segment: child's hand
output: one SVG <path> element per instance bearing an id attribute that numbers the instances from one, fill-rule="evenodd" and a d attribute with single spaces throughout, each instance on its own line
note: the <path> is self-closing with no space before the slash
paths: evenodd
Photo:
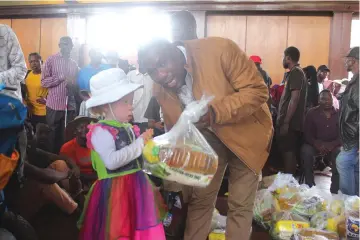
<path id="1" fill-rule="evenodd" d="M 144 141 L 144 144 L 146 144 L 149 140 L 153 138 L 154 132 L 154 130 L 152 129 L 148 129 L 139 137 L 142 137 Z"/>

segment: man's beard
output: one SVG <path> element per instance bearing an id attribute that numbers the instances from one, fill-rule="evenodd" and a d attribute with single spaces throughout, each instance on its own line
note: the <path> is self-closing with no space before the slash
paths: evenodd
<path id="1" fill-rule="evenodd" d="M 283 65 L 284 69 L 288 69 L 289 66 L 288 63 L 287 64 L 284 60 L 283 62 Z"/>

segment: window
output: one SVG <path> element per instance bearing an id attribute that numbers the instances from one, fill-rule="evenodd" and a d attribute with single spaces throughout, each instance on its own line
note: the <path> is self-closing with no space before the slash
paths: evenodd
<path id="1" fill-rule="evenodd" d="M 120 57 L 136 56 L 138 48 L 143 44 L 154 38 L 165 38 L 170 40 L 171 36 L 171 31 L 170 20 L 168 14 L 159 12 L 152 11 L 144 8 L 142 9 L 136 9 L 121 13 L 109 13 L 101 15 L 96 15 L 88 18 L 87 25 L 87 42 L 89 46 L 99 48 L 104 51 L 117 51 Z"/>
<path id="2" fill-rule="evenodd" d="M 351 30 L 351 34 L 350 47 L 360 46 L 360 20 L 357 18 L 356 18 L 352 20 Z M 349 72 L 348 79 L 351 79 L 353 75 L 351 72 Z"/>

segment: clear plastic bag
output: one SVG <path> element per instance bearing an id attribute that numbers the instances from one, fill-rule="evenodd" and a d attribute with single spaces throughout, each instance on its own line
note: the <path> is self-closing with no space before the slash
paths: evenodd
<path id="1" fill-rule="evenodd" d="M 218 162 L 218 156 L 208 143 L 204 137 L 194 125 L 208 110 L 208 105 L 214 97 L 208 97 L 204 96 L 198 101 L 190 102 L 182 113 L 178 121 L 170 131 L 153 139 L 147 143 L 143 150 L 144 164 L 144 170 L 145 172 L 166 180 L 173 181 L 186 185 L 192 186 L 205 187 L 210 183 L 217 170 Z"/>
<path id="2" fill-rule="evenodd" d="M 214 209 L 211 224 L 211 231 L 218 230 L 220 230 L 225 231 L 226 227 L 226 221 L 227 217 L 225 216 L 220 215 L 220 214 L 217 209 Z"/>
<path id="3" fill-rule="evenodd" d="M 339 240 L 339 237 L 337 233 L 328 231 L 315 229 L 311 228 L 307 228 L 301 230 L 297 233 L 292 236 L 291 239 L 292 240 Z"/>
<path id="4" fill-rule="evenodd" d="M 309 221 L 305 218 L 289 211 L 283 211 L 281 212 L 277 212 L 273 214 L 272 219 L 272 228 L 270 232 L 271 236 L 275 239 L 284 240 L 288 240 L 293 235 L 300 231 L 302 228 L 306 228 L 310 227 L 310 225 Z"/>
<path id="5" fill-rule="evenodd" d="M 322 211 L 315 214 L 311 217 L 311 219 L 310 223 L 312 228 L 323 230 L 328 229 L 329 223 L 334 221 L 337 216 L 334 213 L 326 211 Z M 333 231 L 337 231 L 337 225 L 335 229 L 335 227 L 331 227 Z"/>
<path id="6" fill-rule="evenodd" d="M 253 211 L 254 219 L 257 223 L 266 229 L 268 229 L 271 224 L 272 214 L 277 211 L 292 209 L 290 208 L 299 200 L 298 193 L 300 185 L 296 180 L 291 174 L 286 174 L 278 173 L 270 186 L 266 189 L 259 190 L 256 195 Z"/>
<path id="7" fill-rule="evenodd" d="M 346 199 L 345 204 L 345 209 L 346 223 L 345 221 L 346 227 L 346 234 L 349 239 L 359 239 L 359 226 L 360 218 L 359 214 L 360 208 L 360 198 L 357 196 L 350 196 Z"/>
<path id="8" fill-rule="evenodd" d="M 253 213 L 253 217 L 256 222 L 261 226 L 266 229 L 270 228 L 271 222 L 271 218 L 272 214 L 276 211 L 276 205 L 275 200 L 271 192 L 266 189 L 262 189 L 257 192 L 254 204 Z"/>
<path id="9" fill-rule="evenodd" d="M 322 196 L 324 195 L 324 192 L 320 189 L 315 186 L 310 189 L 304 191 L 299 193 L 300 199 L 293 207 L 292 210 L 293 212 L 303 216 L 311 218 L 313 215 L 319 212 L 327 210 L 326 209 L 326 204 L 325 200 Z"/>

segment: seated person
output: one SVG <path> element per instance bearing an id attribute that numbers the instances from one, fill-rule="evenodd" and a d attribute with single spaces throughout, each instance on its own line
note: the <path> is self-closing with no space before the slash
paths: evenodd
<path id="1" fill-rule="evenodd" d="M 66 164 L 68 168 L 73 170 L 77 177 L 80 177 L 78 166 L 69 158 L 65 156 L 60 156 L 56 154 L 49 152 L 49 149 L 51 149 L 51 145 L 48 137 L 51 131 L 49 127 L 45 124 L 39 123 L 37 126 L 37 130 L 35 136 L 31 134 L 26 135 L 28 136 L 27 155 L 30 163 L 35 166 L 41 168 L 46 168 L 50 166 L 53 162 L 57 161 L 61 161 Z M 63 180 L 60 185 L 67 190 L 69 190 L 69 180 Z"/>
<path id="2" fill-rule="evenodd" d="M 31 129 L 27 129 L 28 142 L 26 159 L 24 163 L 24 173 L 25 179 L 21 188 L 15 173 L 5 188 L 5 193 L 9 208 L 11 210 L 18 213 L 26 219 L 32 218 L 45 204 L 52 203 L 59 207 L 63 211 L 68 214 L 72 214 L 77 208 L 82 206 L 84 199 L 80 181 L 76 175 L 70 169 L 67 162 L 63 160 L 59 156 L 37 148 L 37 140 L 40 138 L 33 137 Z M 37 124 L 37 128 L 41 128 L 41 124 Z M 42 131 L 37 131 L 38 135 Z M 77 204 L 74 199 L 78 200 Z M 59 184 L 64 187 L 62 189 Z"/>
<path id="3" fill-rule="evenodd" d="M 336 158 L 339 153 L 341 144 L 338 131 L 338 126 L 339 116 L 333 106 L 332 95 L 329 90 L 324 90 L 320 93 L 319 100 L 319 106 L 310 109 L 307 114 L 305 119 L 304 132 L 305 142 L 301 150 L 301 155 L 305 176 L 305 183 L 310 186 L 315 186 L 313 169 L 314 163 L 314 159 L 319 156 L 331 160 L 332 168 L 332 174 L 331 193 L 337 193 L 339 189 L 339 176 L 336 167 Z"/>
<path id="4" fill-rule="evenodd" d="M 63 145 L 60 151 L 60 156 L 70 158 L 72 162 L 76 164 L 79 169 L 80 177 L 84 185 L 90 185 L 97 179 L 97 175 L 92 166 L 91 155 L 91 150 L 87 148 L 87 140 L 86 135 L 88 132 L 87 126 L 92 122 L 97 122 L 97 119 L 81 116 L 79 116 L 74 120 L 67 125 L 66 130 L 65 138 L 67 142 Z"/>
<path id="5" fill-rule="evenodd" d="M 45 205 L 49 203 L 53 203 L 63 211 L 68 214 L 72 214 L 77 210 L 80 203 L 82 204 L 83 199 L 79 197 L 81 191 L 81 187 L 79 187 L 77 179 L 72 173 L 65 162 L 61 160 L 54 161 L 48 168 L 39 168 L 31 164 L 27 159 L 24 164 L 24 175 L 26 178 L 21 188 L 16 184 L 16 180 L 12 179 L 6 187 L 6 196 L 8 203 L 9 209 L 18 213 L 26 219 L 29 220 Z M 69 180 L 70 182 L 67 191 L 61 188 L 57 183 L 65 180 Z M 79 199 L 79 205 L 74 199 Z"/>

